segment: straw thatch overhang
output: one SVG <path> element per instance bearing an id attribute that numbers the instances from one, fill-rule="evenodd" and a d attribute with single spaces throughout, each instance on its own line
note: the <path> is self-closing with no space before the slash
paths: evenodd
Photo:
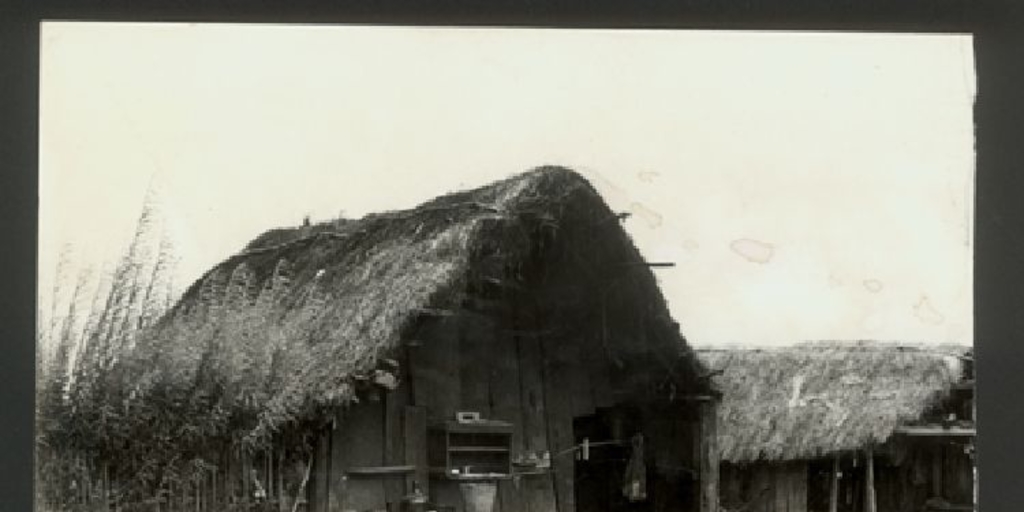
<path id="1" fill-rule="evenodd" d="M 654 325 L 647 330 L 668 357 L 640 363 L 627 361 L 626 372 L 655 372 L 673 389 L 701 390 L 707 383 L 693 383 L 694 376 L 705 373 L 670 316 L 654 277 L 614 214 L 584 177 L 560 167 L 543 167 L 476 189 L 445 195 L 409 210 L 372 214 L 357 220 L 342 220 L 267 232 L 194 283 L 160 326 L 167 335 L 156 338 L 183 345 L 180 349 L 161 347 L 151 351 L 182 359 L 182 368 L 197 367 L 201 362 L 189 361 L 188 344 L 202 343 L 224 326 L 243 324 L 257 314 L 263 328 L 232 344 L 267 343 L 263 338 L 301 338 L 299 353 L 274 360 L 265 353 L 239 355 L 286 367 L 287 380 L 267 385 L 269 396 L 262 399 L 264 409 L 298 411 L 304 408 L 345 404 L 353 398 L 357 383 L 395 355 L 403 345 L 417 343 L 416 330 L 426 317 L 463 313 L 471 296 L 500 296 L 486 291 L 530 288 L 543 291 L 534 308 L 549 316 L 548 328 L 573 330 L 572 321 L 597 324 L 623 306 L 599 311 L 606 297 L 644 309 L 642 317 Z M 260 306 L 260 298 L 241 307 L 230 306 L 232 296 L 253 297 L 251 290 L 265 290 L 278 282 L 288 283 L 283 294 Z"/>
<path id="2" fill-rule="evenodd" d="M 901 428 L 919 423 L 928 412 L 946 398 L 963 377 L 963 363 L 970 349 L 958 346 L 919 346 L 872 342 L 848 343 L 826 343 L 818 342 L 782 348 L 735 348 L 701 349 L 697 355 L 716 376 L 715 383 L 723 394 L 719 410 L 719 442 L 722 461 L 737 463 L 812 459 L 886 443 Z"/>

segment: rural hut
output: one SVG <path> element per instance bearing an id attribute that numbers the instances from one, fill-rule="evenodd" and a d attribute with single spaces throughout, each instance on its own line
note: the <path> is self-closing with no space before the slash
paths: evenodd
<path id="1" fill-rule="evenodd" d="M 189 363 L 198 368 L 227 368 L 249 362 L 253 392 L 240 401 L 256 409 L 248 438 L 257 448 L 224 459 L 213 482 L 213 505 L 256 493 L 286 510 L 331 511 L 567 512 L 714 510 L 716 493 L 713 439 L 715 401 L 708 376 L 671 318 L 655 276 L 621 225 L 626 215 L 613 213 L 586 179 L 565 168 L 543 167 L 476 189 L 449 194 L 408 210 L 269 231 L 195 283 L 161 324 L 162 339 L 182 340 L 184 348 L 162 347 L 162 353 L 188 360 L 188 345 L 219 343 L 215 361 Z M 309 458 L 295 461 L 276 439 L 299 424 L 314 447 Z"/>
<path id="2" fill-rule="evenodd" d="M 916 346 L 869 342 L 851 343 L 811 343 L 783 348 L 750 349 L 746 348 L 701 349 L 699 357 L 713 374 L 722 395 L 718 429 L 721 469 L 720 503 L 722 511 L 775 512 L 914 512 L 933 510 L 972 510 L 975 496 L 973 450 L 975 436 L 972 349 L 956 346 Z"/>

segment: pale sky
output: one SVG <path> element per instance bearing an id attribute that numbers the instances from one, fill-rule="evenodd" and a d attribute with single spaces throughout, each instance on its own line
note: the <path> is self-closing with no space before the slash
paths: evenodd
<path id="1" fill-rule="evenodd" d="M 148 186 L 155 187 L 179 251 L 182 287 L 268 228 L 298 224 L 307 213 L 315 220 L 414 206 L 439 194 L 484 184 L 542 164 L 567 165 L 589 178 L 614 210 L 635 212 L 624 224 L 648 260 L 676 262 L 676 267 L 656 270 L 672 312 L 692 344 L 778 344 L 823 338 L 973 343 L 972 295 L 974 162 L 972 113 L 975 79 L 971 36 L 671 31 L 473 29 L 165 24 L 44 23 L 41 44 L 40 225 L 40 294 L 45 303 L 60 247 L 69 247 L 73 266 L 99 268 L 119 255 L 128 242 Z"/>

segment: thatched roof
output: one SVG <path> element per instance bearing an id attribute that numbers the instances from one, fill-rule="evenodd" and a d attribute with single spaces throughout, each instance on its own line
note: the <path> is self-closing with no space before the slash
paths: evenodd
<path id="1" fill-rule="evenodd" d="M 722 460 L 737 463 L 759 461 L 811 459 L 838 452 L 860 449 L 871 443 L 885 443 L 899 425 L 912 423 L 949 394 L 951 386 L 961 378 L 960 356 L 967 349 L 954 346 L 932 347 L 877 343 L 835 343 L 807 343 L 785 348 L 751 348 L 701 349 L 697 355 L 712 372 L 722 372 L 713 379 L 723 395 L 719 410 L 719 446 Z"/>
<path id="2" fill-rule="evenodd" d="M 270 367 L 288 378 L 267 385 L 260 402 L 266 411 L 290 411 L 293 417 L 303 403 L 307 406 L 343 403 L 353 395 L 353 377 L 372 372 L 398 345 L 423 312 L 457 306 L 468 282 L 503 279 L 502 270 L 526 264 L 552 242 L 537 233 L 546 230 L 558 237 L 571 234 L 570 225 L 588 225 L 575 239 L 589 255 L 576 263 L 581 267 L 612 259 L 642 264 L 639 253 L 595 189 L 583 177 L 565 168 L 543 167 L 473 190 L 449 194 L 408 210 L 369 215 L 361 219 L 328 222 L 311 226 L 267 231 L 241 252 L 221 263 L 191 287 L 162 324 L 164 345 L 150 350 L 182 361 L 181 368 L 200 368 L 193 349 L 200 343 L 222 343 L 221 351 L 238 353 L 217 358 L 223 374 L 232 375 L 231 364 L 256 368 L 255 381 L 272 379 Z M 630 274 L 629 286 L 646 294 L 642 302 L 671 329 L 672 345 L 680 359 L 690 359 L 694 369 L 700 365 L 671 320 L 651 270 L 639 264 L 640 272 Z M 229 341 L 215 341 L 222 331 L 234 329 Z M 274 348 L 289 345 L 297 350 L 274 352 Z M 614 255 L 603 260 L 592 255 L 599 253 Z M 611 270 L 591 268 L 597 274 Z"/>

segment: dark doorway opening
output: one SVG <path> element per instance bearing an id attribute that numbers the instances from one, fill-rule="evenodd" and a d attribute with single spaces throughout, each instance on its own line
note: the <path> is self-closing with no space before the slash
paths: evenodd
<path id="1" fill-rule="evenodd" d="M 575 498 L 578 512 L 652 512 L 649 500 L 631 502 L 622 494 L 627 465 L 632 452 L 631 438 L 642 430 L 637 411 L 620 408 L 609 409 L 600 409 L 593 415 L 575 418 L 573 423 L 575 440 L 578 446 L 586 442 L 589 448 L 586 452 L 578 450 L 575 464 Z"/>

